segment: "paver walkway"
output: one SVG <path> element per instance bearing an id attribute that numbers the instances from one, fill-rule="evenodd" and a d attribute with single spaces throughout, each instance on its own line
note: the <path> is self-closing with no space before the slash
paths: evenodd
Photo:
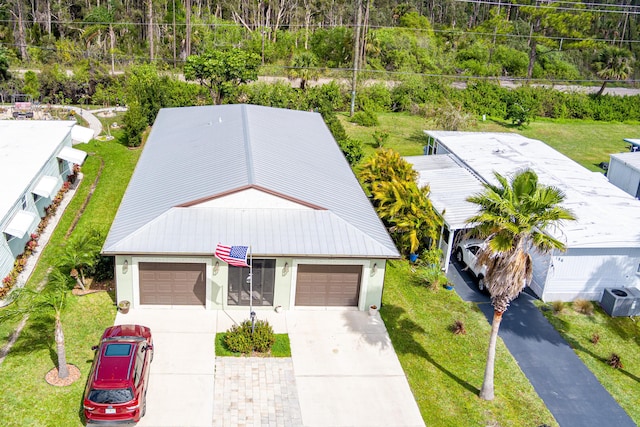
<path id="1" fill-rule="evenodd" d="M 545 404 L 561 427 L 635 427 L 635 423 L 612 397 L 578 357 L 569 345 L 533 304 L 535 298 L 524 293 L 513 302 L 505 313 L 500 328 L 499 335 Z M 493 316 L 493 308 L 486 297 L 474 297 L 470 286 L 475 288 L 467 274 L 459 271 L 452 266 L 449 270 L 448 276 L 456 285 L 456 289 L 463 299 L 475 301 L 490 322 Z"/>
<path id="2" fill-rule="evenodd" d="M 291 358 L 256 358 L 216 357 L 216 364 L 214 394 L 214 426 L 222 427 L 249 426 L 276 427 L 296 427 L 302 425 L 302 419 L 296 386 L 296 382 Z"/>

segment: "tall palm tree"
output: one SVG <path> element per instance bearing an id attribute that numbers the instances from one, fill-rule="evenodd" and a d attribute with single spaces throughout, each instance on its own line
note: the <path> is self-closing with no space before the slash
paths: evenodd
<path id="1" fill-rule="evenodd" d="M 625 80 L 632 74 L 633 70 L 631 65 L 634 60 L 632 53 L 628 50 L 612 46 L 609 46 L 600 51 L 596 59 L 593 63 L 596 73 L 603 81 L 602 85 L 596 96 L 601 96 L 609 80 Z"/>
<path id="2" fill-rule="evenodd" d="M 518 296 L 532 278 L 532 259 L 529 250 L 536 250 L 540 253 L 549 253 L 555 250 L 565 250 L 564 243 L 546 232 L 551 227 L 559 225 L 564 221 L 576 219 L 570 211 L 560 206 L 565 197 L 563 192 L 558 188 L 541 184 L 535 172 L 529 168 L 516 172 L 510 182 L 504 176 L 494 172 L 499 185 L 484 184 L 484 192 L 468 197 L 468 201 L 479 205 L 479 212 L 466 222 L 475 225 L 470 234 L 485 239 L 486 244 L 478 257 L 478 263 L 486 266 L 487 270 L 484 280 L 491 297 L 494 312 L 483 384 L 479 395 L 483 400 L 494 400 L 494 370 L 496 343 L 501 320 L 511 301 Z"/>

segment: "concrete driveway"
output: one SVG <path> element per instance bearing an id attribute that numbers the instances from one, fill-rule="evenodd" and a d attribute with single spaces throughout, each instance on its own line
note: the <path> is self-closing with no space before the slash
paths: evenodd
<path id="1" fill-rule="evenodd" d="M 225 363 L 215 362 L 214 341 L 216 331 L 225 332 L 232 324 L 248 318 L 245 311 L 208 311 L 201 309 L 135 309 L 125 315 L 118 313 L 115 324 L 138 323 L 151 327 L 154 339 L 155 351 L 151 371 L 146 414 L 137 426 L 224 426 L 249 425 L 264 426 L 404 426 L 425 426 L 380 316 L 352 310 L 296 310 L 278 314 L 272 311 L 257 311 L 258 318 L 269 321 L 276 333 L 289 333 L 292 352 L 292 359 L 236 358 L 221 358 Z M 256 380 L 257 373 L 265 372 L 266 380 Z"/>

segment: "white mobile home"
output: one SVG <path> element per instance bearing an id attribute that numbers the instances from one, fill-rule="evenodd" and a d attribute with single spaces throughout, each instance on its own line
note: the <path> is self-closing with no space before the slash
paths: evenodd
<path id="1" fill-rule="evenodd" d="M 82 164 L 86 156 L 86 152 L 72 148 L 73 131 L 76 121 L 60 121 L 2 120 L 0 124 L 0 182 L 2 182 L 2 192 L 0 198 L 0 228 L 3 233 L 0 243 L 0 278 L 6 277 L 12 270 L 16 257 L 21 254 L 30 238 L 30 234 L 36 230 L 41 218 L 45 216 L 45 208 L 49 206 L 66 179 L 73 171 L 73 164 Z"/>
<path id="2" fill-rule="evenodd" d="M 569 301 L 579 298 L 599 300 L 605 287 L 638 287 L 640 283 L 640 201 L 611 184 L 602 174 L 590 171 L 542 142 L 511 133 L 490 133 L 426 131 L 429 141 L 426 151 L 436 156 L 430 168 L 421 163 L 421 156 L 407 158 L 420 174 L 420 185 L 430 184 L 433 204 L 441 213 L 444 209 L 445 226 L 450 230 L 448 242 L 442 246 L 446 251 L 453 242 L 453 232 L 464 227 L 458 212 L 467 218 L 473 213 L 472 208 L 466 201 L 467 196 L 479 192 L 481 182 L 495 182 L 493 171 L 508 176 L 521 169 L 530 168 L 537 173 L 542 183 L 560 188 L 566 195 L 564 206 L 575 214 L 577 221 L 568 222 L 549 232 L 566 243 L 567 252 L 556 251 L 549 255 L 533 254 L 535 261 L 532 289 L 544 301 L 561 300 Z M 455 178 L 450 184 L 446 184 L 448 175 Z M 459 176 L 465 176 L 465 181 L 459 181 Z"/>

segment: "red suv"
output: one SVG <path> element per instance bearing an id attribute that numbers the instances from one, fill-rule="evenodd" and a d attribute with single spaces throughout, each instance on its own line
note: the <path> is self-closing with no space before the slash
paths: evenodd
<path id="1" fill-rule="evenodd" d="M 98 346 L 92 348 L 97 351 L 88 379 L 83 402 L 84 412 L 87 422 L 96 423 L 125 423 L 138 422 L 145 413 L 146 407 L 146 396 L 150 364 L 153 358 L 153 343 L 150 329 L 146 326 L 136 325 L 118 325 L 106 329 Z"/>

